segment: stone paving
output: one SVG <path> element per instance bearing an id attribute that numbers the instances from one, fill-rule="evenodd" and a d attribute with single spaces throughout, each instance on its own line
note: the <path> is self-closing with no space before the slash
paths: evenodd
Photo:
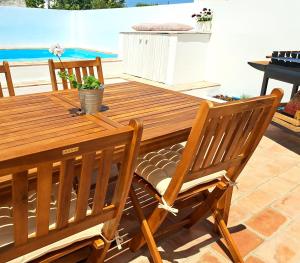
<path id="1" fill-rule="evenodd" d="M 246 263 L 300 263 L 300 156 L 269 139 L 264 137 L 251 159 L 238 179 L 238 189 L 235 188 L 229 222 L 229 226 L 235 240 Z M 226 248 L 220 239 L 213 233 L 211 221 L 207 220 L 198 224 L 189 230 L 184 229 L 157 242 L 164 262 L 221 263 L 231 262 L 226 253 Z M 107 262 L 126 262 L 139 263 L 150 262 L 147 248 L 133 254 L 127 250 L 121 252 Z M 135 218 L 130 216 L 130 220 L 124 220 L 136 226 Z"/>

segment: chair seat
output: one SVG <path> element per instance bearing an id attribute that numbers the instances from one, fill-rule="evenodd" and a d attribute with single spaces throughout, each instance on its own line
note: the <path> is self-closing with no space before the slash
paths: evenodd
<path id="1" fill-rule="evenodd" d="M 49 245 L 14 259 L 7 263 L 24 263 L 40 257 L 48 253 L 62 248 L 72 244 L 73 243 L 87 239 L 100 234 L 103 224 L 100 224 L 93 227 L 80 232 L 75 234 Z M 0 232 L 1 236 L 0 243 L 0 248 L 5 246 L 14 242 L 13 231 L 14 231 L 13 226 L 12 208 L 9 203 L 0 207 Z M 36 235 L 36 191 L 31 191 L 28 195 L 28 238 L 32 237 Z M 58 184 L 54 184 L 52 187 L 51 198 L 50 210 L 49 229 L 54 229 L 56 224 L 57 201 L 58 191 Z M 71 201 L 69 216 L 69 222 L 73 222 L 75 213 L 77 196 L 74 190 L 72 190 Z M 87 214 L 91 214 L 91 210 L 88 206 Z"/>
<path id="2" fill-rule="evenodd" d="M 135 173 L 142 178 L 152 185 L 161 196 L 164 194 L 175 172 L 178 162 L 179 164 L 184 147 L 182 144 L 177 144 L 170 147 L 162 149 L 158 151 L 148 153 L 139 157 L 138 156 L 137 167 Z M 213 180 L 220 179 L 227 174 L 224 170 L 184 183 L 179 193 L 182 193 L 196 186 L 213 181 Z"/>

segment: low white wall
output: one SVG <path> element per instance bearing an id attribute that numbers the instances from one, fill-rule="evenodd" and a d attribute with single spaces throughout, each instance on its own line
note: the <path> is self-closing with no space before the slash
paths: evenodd
<path id="1" fill-rule="evenodd" d="M 263 77 L 262 73 L 250 67 L 247 62 L 253 60 L 261 60 L 273 50 L 299 50 L 300 38 L 299 31 L 300 27 L 299 16 L 300 0 L 242 0 L 201 0 L 196 4 L 183 4 L 134 8 L 76 11 L 67 11 L 12 8 L 0 8 L 0 45 L 14 46 L 19 45 L 42 45 L 47 46 L 57 41 L 66 46 L 73 46 L 98 49 L 99 50 L 114 51 L 118 50 L 119 31 L 129 31 L 133 24 L 144 22 L 174 22 L 194 24 L 191 14 L 198 11 L 204 7 L 211 7 L 215 13 L 212 36 L 208 44 L 205 80 L 217 82 L 222 85 L 221 92 L 230 95 L 258 95 Z M 289 97 L 290 85 L 273 81 L 269 82 L 270 89 L 276 86 L 285 87 L 287 99 Z"/>

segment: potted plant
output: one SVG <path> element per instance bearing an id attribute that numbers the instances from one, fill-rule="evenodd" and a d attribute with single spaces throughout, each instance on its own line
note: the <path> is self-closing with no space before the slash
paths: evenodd
<path id="1" fill-rule="evenodd" d="M 203 8 L 203 9 L 200 13 L 191 15 L 193 19 L 194 17 L 196 21 L 196 30 L 200 32 L 208 33 L 211 32 L 212 22 L 213 17 L 213 13 L 211 9 Z"/>
<path id="2" fill-rule="evenodd" d="M 102 104 L 104 89 L 104 84 L 100 83 L 98 79 L 93 76 L 85 76 L 82 78 L 84 82 L 80 83 L 78 82 L 74 74 L 70 74 L 66 71 L 57 72 L 60 78 L 69 80 L 72 85 L 72 87 L 78 89 L 79 99 L 80 99 L 81 111 L 82 113 L 91 114 L 98 112 Z M 64 49 L 58 44 L 53 46 L 49 49 L 50 53 L 54 54 L 59 60 L 63 67 L 65 68 L 61 59 L 62 54 L 64 53 Z"/>

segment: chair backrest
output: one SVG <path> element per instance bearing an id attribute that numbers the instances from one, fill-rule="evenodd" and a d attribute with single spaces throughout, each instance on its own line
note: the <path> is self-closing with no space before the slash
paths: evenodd
<path id="1" fill-rule="evenodd" d="M 4 73 L 6 80 L 7 87 L 9 94 L 9 96 L 15 96 L 15 94 L 12 79 L 10 71 L 10 68 L 8 62 L 4 61 L 3 60 L 3 65 L 0 65 L 0 74 L 3 73 Z M 0 82 L 0 98 L 4 96 L 3 93 L 2 87 Z"/>
<path id="2" fill-rule="evenodd" d="M 107 132 L 100 137 L 96 134 L 91 134 L 88 139 L 79 137 L 77 143 L 63 147 L 30 154 L 5 161 L 0 161 L 0 177 L 6 174 L 12 174 L 12 188 L 11 199 L 13 223 L 13 243 L 0 247 L 0 263 L 4 262 L 35 250 L 104 222 L 102 232 L 108 239 L 112 239 L 123 210 L 130 187 L 142 132 L 142 124 L 132 119 L 129 126 L 124 126 L 115 130 Z M 113 194 L 111 199 L 106 195 L 112 163 L 116 151 L 120 152 L 120 148 L 124 150 L 122 165 L 116 182 L 110 190 Z M 37 175 L 36 198 L 36 211 L 32 210 L 32 194 L 28 193 L 28 172 L 36 170 Z M 77 191 L 73 190 L 74 168 L 75 163 L 81 159 L 81 173 Z M 93 196 L 90 196 L 91 178 L 95 167 L 98 167 L 95 190 Z M 60 163 L 58 184 L 53 184 L 53 166 Z M 34 233 L 28 233 L 32 223 L 35 227 Z M 0 240 L 4 240 L 3 233 L 0 228 Z M 90 199 L 94 200 L 92 206 L 87 206 Z M 56 210 L 53 224 L 52 209 Z M 74 205 L 74 192 L 77 197 Z M 53 192 L 54 185 L 57 190 Z M 53 209 L 54 199 L 56 204 Z"/>
<path id="3" fill-rule="evenodd" d="M 201 103 L 196 118 L 180 161 L 177 167 L 175 174 L 172 179 L 165 194 L 168 199 L 176 198 L 181 187 L 184 182 L 190 181 L 219 171 L 226 170 L 229 178 L 234 182 L 238 176 L 256 148 L 271 120 L 282 98 L 283 94 L 282 90 L 278 89 L 274 89 L 270 95 L 221 104 L 215 106 L 210 102 L 206 101 Z"/>
<path id="4" fill-rule="evenodd" d="M 101 60 L 99 56 L 94 60 L 87 60 L 71 61 L 55 62 L 51 59 L 48 60 L 48 62 L 50 73 L 52 88 L 54 91 L 58 90 L 57 75 L 56 73 L 59 71 L 62 72 L 66 71 L 69 74 L 74 74 L 78 82 L 81 83 L 84 76 L 92 75 L 96 77 L 100 82 L 100 83 L 104 84 L 104 80 L 103 76 Z M 68 81 L 66 79 L 62 79 L 63 90 L 70 88 L 72 88 L 72 84 Z M 94 66 L 96 70 L 95 74 Z"/>

